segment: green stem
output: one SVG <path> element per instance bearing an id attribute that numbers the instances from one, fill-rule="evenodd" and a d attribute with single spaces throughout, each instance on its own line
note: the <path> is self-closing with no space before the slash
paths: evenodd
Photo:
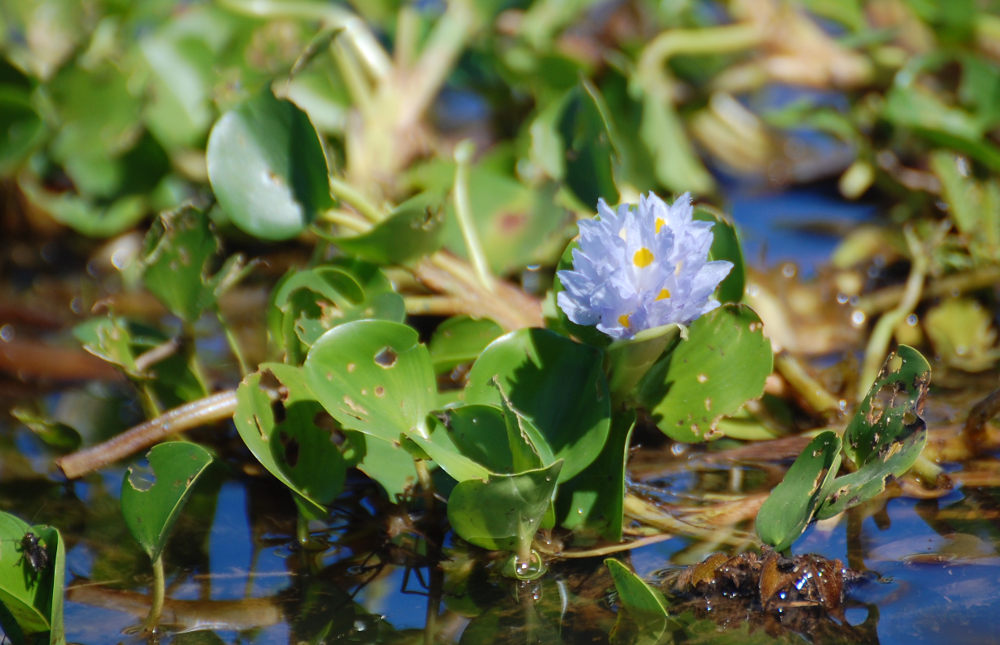
<path id="1" fill-rule="evenodd" d="M 152 567 L 154 576 L 153 580 L 152 597 L 150 611 L 144 625 L 144 631 L 151 632 L 156 627 L 160 620 L 164 604 L 165 594 L 165 578 L 162 554 L 152 560 Z"/>
<path id="2" fill-rule="evenodd" d="M 459 58 L 478 26 L 476 11 L 469 0 L 452 0 L 447 3 L 447 8 L 427 38 L 425 46 L 414 66 L 412 76 L 407 85 L 405 95 L 397 98 L 402 101 L 397 124 L 405 126 L 416 123 L 435 99 L 444 83 L 453 70 Z"/>
<path id="3" fill-rule="evenodd" d="M 886 354 L 896 326 L 910 315 L 921 299 L 923 285 L 929 266 L 929 254 L 920 242 L 911 228 L 907 227 L 903 232 L 910 250 L 911 260 L 911 270 L 906 282 L 902 298 L 896 307 L 879 318 L 872 331 L 867 345 L 858 388 L 858 401 L 863 400 L 877 376 Z"/>
<path id="4" fill-rule="evenodd" d="M 372 227 L 370 222 L 355 213 L 349 211 L 337 209 L 329 209 L 319 214 L 319 218 L 324 221 L 334 224 L 342 228 L 358 233 L 364 233 L 369 231 Z"/>
<path id="5" fill-rule="evenodd" d="M 457 144 L 454 155 L 457 163 L 453 192 L 456 216 L 476 275 L 482 286 L 489 292 L 494 292 L 493 278 L 490 273 L 488 263 L 472 218 L 468 192 L 468 168 L 474 149 L 474 144 L 467 139 Z"/>
<path id="6" fill-rule="evenodd" d="M 764 37 L 761 29 L 753 24 L 735 24 L 725 26 L 696 29 L 673 29 L 665 31 L 648 43 L 643 50 L 637 65 L 636 78 L 644 91 L 649 92 L 660 99 L 672 99 L 672 79 L 664 72 L 664 65 L 669 58 L 678 54 L 696 55 L 701 54 L 717 54 L 748 49 L 760 43 Z"/>
<path id="7" fill-rule="evenodd" d="M 345 34 L 341 37 L 348 38 L 373 77 L 382 78 L 388 75 L 392 64 L 387 54 L 364 21 L 351 12 L 329 3 L 305 2 L 277 0 L 219 0 L 219 4 L 230 11 L 259 18 L 290 18 L 322 21 L 325 26 L 342 29 Z"/>
<path id="8" fill-rule="evenodd" d="M 329 181 L 331 192 L 336 198 L 349 204 L 371 222 L 376 223 L 385 219 L 385 214 L 375 205 L 360 191 L 347 182 L 340 178 L 331 176 Z"/>

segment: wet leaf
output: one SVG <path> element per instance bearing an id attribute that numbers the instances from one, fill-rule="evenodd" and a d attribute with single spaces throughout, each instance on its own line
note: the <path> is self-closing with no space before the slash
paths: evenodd
<path id="1" fill-rule="evenodd" d="M 770 341 L 762 334 L 762 324 L 754 311 L 744 305 L 724 305 L 694 321 L 688 331 L 688 338 L 682 341 L 650 370 L 639 385 L 639 399 L 651 413 L 661 431 L 677 441 L 696 442 L 710 438 L 715 434 L 717 420 L 736 411 L 748 400 L 763 394 L 764 382 L 773 367 Z"/>
<path id="2" fill-rule="evenodd" d="M 30 526 L 16 516 L 0 511 L 0 600 L 7 611 L 0 614 L 3 628 L 9 638 L 49 631 L 49 643 L 65 643 L 63 628 L 63 595 L 65 564 L 65 547 L 58 529 L 47 526 Z M 29 533 L 37 539 L 37 544 L 25 539 Z M 6 623 L 7 615 L 15 621 L 14 626 Z"/>
<path id="3" fill-rule="evenodd" d="M 576 343 L 551 331 L 540 329 L 522 329 L 507 334 L 490 344 L 482 353 L 470 371 L 465 402 L 500 405 L 507 396 L 511 407 L 526 418 L 539 433 L 545 450 L 565 462 L 560 472 L 560 482 L 572 478 L 589 465 L 599 454 L 608 435 L 610 424 L 610 398 L 601 363 L 601 353 L 597 349 Z"/>
<path id="4" fill-rule="evenodd" d="M 650 586 L 620 561 L 609 558 L 604 561 L 613 580 L 622 609 L 619 613 L 618 620 L 611 634 L 611 642 L 618 644 L 653 645 L 658 642 L 666 630 L 668 618 L 666 603 L 662 593 Z"/>
<path id="5" fill-rule="evenodd" d="M 877 378 L 846 429 L 843 439 L 843 452 L 857 467 L 856 471 L 835 479 L 830 485 L 830 492 L 815 516 L 819 519 L 830 517 L 850 507 L 874 497 L 883 491 L 889 477 L 898 477 L 907 471 L 921 453 L 927 438 L 926 424 L 919 415 L 930 384 L 930 365 L 917 350 L 902 344 L 896 350 L 888 355 Z"/>
<path id="6" fill-rule="evenodd" d="M 323 409 L 307 386 L 301 368 L 282 364 L 266 363 L 259 366 L 261 371 L 247 376 L 237 389 L 237 406 L 233 419 L 239 434 L 250 451 L 267 470 L 319 513 L 325 513 L 325 505 L 332 503 L 342 488 L 347 467 L 329 428 L 322 428 L 316 424 L 317 416 L 323 415 Z M 262 372 L 270 372 L 287 390 L 287 395 L 275 405 L 280 406 L 281 414 L 276 417 L 274 406 L 265 392 L 260 387 Z"/>
<path id="7" fill-rule="evenodd" d="M 448 502 L 448 517 L 452 527 L 461 538 L 481 548 L 497 550 L 517 550 L 518 546 L 531 541 L 550 503 L 563 462 L 558 461 L 546 467 L 510 475 L 490 475 L 486 481 L 470 480 L 459 482 L 451 493 Z"/>
<path id="8" fill-rule="evenodd" d="M 194 443 L 177 441 L 158 444 L 147 452 L 148 468 L 130 467 L 122 482 L 121 497 L 122 513 L 129 530 L 152 560 L 156 560 L 162 552 L 170 535 L 171 529 L 198 479 L 206 470 L 213 460 L 212 455 L 205 449 Z"/>
<path id="9" fill-rule="evenodd" d="M 841 464 L 841 439 L 834 431 L 825 431 L 813 438 L 786 473 L 782 481 L 773 490 L 758 512 L 756 520 L 756 530 L 762 541 L 780 551 L 787 549 L 801 535 L 830 490 L 830 486 Z"/>
<path id="10" fill-rule="evenodd" d="M 429 438 L 426 416 L 436 403 L 436 384 L 429 355 L 414 329 L 401 323 L 379 320 L 360 320 L 340 325 L 327 332 L 315 342 L 304 363 L 307 382 L 321 404 L 344 428 L 356 430 L 390 441 L 398 441 L 402 435 L 413 433 Z"/>
<path id="11" fill-rule="evenodd" d="M 334 205 L 329 190 L 328 169 L 325 155 L 317 134 L 307 115 L 289 101 L 278 99 L 267 89 L 222 115 L 213 127 L 206 150 L 209 179 L 219 202 L 237 227 L 252 235 L 269 240 L 280 240 L 296 236 L 317 217 L 317 213 Z"/>

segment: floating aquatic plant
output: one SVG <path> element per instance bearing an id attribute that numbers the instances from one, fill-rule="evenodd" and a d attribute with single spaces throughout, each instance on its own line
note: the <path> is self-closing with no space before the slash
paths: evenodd
<path id="1" fill-rule="evenodd" d="M 687 324 L 720 305 L 712 294 L 734 265 L 724 260 L 708 261 L 708 253 L 713 241 L 712 222 L 694 220 L 690 196 L 687 192 L 670 205 L 651 192 L 635 204 L 623 204 L 613 211 L 602 198 L 598 203 L 598 218 L 579 222 L 579 248 L 572 250 L 573 270 L 559 270 L 558 276 L 565 289 L 557 295 L 557 303 L 572 322 L 581 325 L 596 325 L 597 329 L 616 339 L 630 338 L 638 331 L 672 323 Z"/>

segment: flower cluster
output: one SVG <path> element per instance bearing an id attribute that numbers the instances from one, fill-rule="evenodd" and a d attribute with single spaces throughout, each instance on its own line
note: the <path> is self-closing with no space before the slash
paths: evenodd
<path id="1" fill-rule="evenodd" d="M 598 204 L 598 219 L 580 222 L 579 248 L 573 250 L 573 270 L 559 271 L 557 275 L 565 290 L 558 294 L 557 303 L 572 322 L 582 325 L 593 325 L 613 338 L 629 338 L 639 331 L 672 323 L 686 324 L 720 305 L 711 295 L 734 266 L 729 261 L 708 261 L 708 252 L 713 241 L 712 227 L 715 223 L 693 220 L 690 194 L 684 194 L 670 206 L 652 192 L 641 197 L 638 205 L 622 204 L 614 211 L 601 199 Z"/>

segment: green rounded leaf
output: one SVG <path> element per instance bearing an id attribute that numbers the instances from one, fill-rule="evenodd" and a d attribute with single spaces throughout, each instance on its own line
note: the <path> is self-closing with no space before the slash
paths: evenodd
<path id="1" fill-rule="evenodd" d="M 772 368 L 772 354 L 770 342 L 762 333 L 762 324 L 754 311 L 744 305 L 725 305 L 695 320 L 688 331 L 688 336 L 649 370 L 639 386 L 639 399 L 652 414 L 660 430 L 677 441 L 695 442 L 706 440 L 715 434 L 717 420 L 736 411 L 748 400 L 763 394 L 764 383 Z"/>
<path id="2" fill-rule="evenodd" d="M 549 507 L 562 463 L 557 461 L 547 467 L 511 475 L 490 475 L 487 481 L 473 480 L 459 482 L 453 490 L 448 501 L 448 519 L 456 533 L 465 540 L 482 548 L 498 550 L 516 550 L 519 546 L 530 543 L 542 519 Z"/>
<path id="3" fill-rule="evenodd" d="M 825 431 L 813 438 L 788 470 L 783 479 L 773 490 L 758 512 L 756 520 L 756 530 L 762 541 L 780 551 L 789 547 L 802 533 L 812 519 L 816 509 L 824 500 L 831 482 L 836 475 L 841 461 L 841 439 L 834 431 Z"/>
<path id="4" fill-rule="evenodd" d="M 26 634 L 50 632 L 50 643 L 64 642 L 63 634 L 62 613 L 65 561 L 65 548 L 59 531 L 49 526 L 30 526 L 16 516 L 0 511 L 0 601 L 17 625 L 2 624 L 4 629 L 11 638 L 17 633 Z M 32 566 L 31 547 L 23 541 L 29 532 L 39 539 L 36 549 L 43 549 L 47 557 L 46 566 L 37 568 Z"/>
<path id="5" fill-rule="evenodd" d="M 610 428 L 610 397 L 602 366 L 602 354 L 600 350 L 573 341 L 548 330 L 534 328 L 514 331 L 496 340 L 485 349 L 470 371 L 465 402 L 501 405 L 505 395 L 516 414 L 523 415 L 540 434 L 546 452 L 565 462 L 560 474 L 560 482 L 572 478 L 593 462 L 603 447 Z"/>
<path id="6" fill-rule="evenodd" d="M 237 390 L 237 406 L 233 419 L 240 436 L 251 452 L 267 470 L 319 513 L 325 513 L 324 505 L 332 503 L 341 490 L 345 477 L 346 465 L 338 447 L 331 437 L 330 430 L 317 426 L 315 419 L 322 409 L 305 382 L 305 375 L 300 368 L 283 364 L 262 364 L 260 369 L 271 373 L 287 389 L 287 395 L 274 404 L 260 386 L 262 374 L 258 372 L 247 376 Z M 275 405 L 281 406 L 283 413 L 277 419 L 274 410 Z"/>
<path id="7" fill-rule="evenodd" d="M 121 494 L 122 513 L 129 530 L 152 560 L 157 560 L 165 545 L 171 529 L 185 501 L 192 491 L 197 480 L 207 469 L 213 458 L 207 450 L 194 443 L 178 441 L 158 444 L 147 452 L 148 468 L 131 466 L 123 480 Z"/>
<path id="8" fill-rule="evenodd" d="M 275 98 L 268 89 L 222 115 L 212 129 L 206 150 L 209 179 L 219 202 L 237 227 L 259 238 L 278 240 L 294 237 L 316 218 L 317 213 L 333 205 L 329 190 L 328 166 L 320 140 L 307 115 L 291 102 Z"/>
<path id="9" fill-rule="evenodd" d="M 401 323 L 379 320 L 362 320 L 340 325 L 328 331 L 314 343 L 304 363 L 307 380 L 317 399 L 344 428 L 356 430 L 389 441 L 397 441 L 400 436 L 415 432 L 420 436 L 429 437 L 426 416 L 434 408 L 436 400 L 436 383 L 429 355 L 414 329 Z"/>

